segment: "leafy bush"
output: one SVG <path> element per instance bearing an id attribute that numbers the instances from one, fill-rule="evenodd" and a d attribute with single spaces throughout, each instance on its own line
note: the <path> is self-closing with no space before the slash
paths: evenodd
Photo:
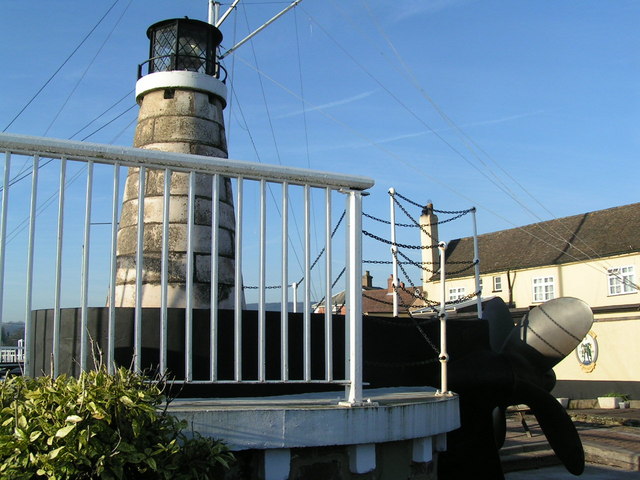
<path id="1" fill-rule="evenodd" d="M 78 379 L 66 376 L 30 378 L 24 377 L 10 377 L 0 384 L 0 477 L 16 480 L 46 478 L 53 480 L 98 479 L 212 479 L 234 458 L 223 443 L 195 434 L 189 437 L 182 432 L 186 425 L 167 413 L 162 381 L 151 381 L 124 368 L 111 375 L 103 368 L 97 371 L 84 372 Z"/>
<path id="2" fill-rule="evenodd" d="M 617 392 L 611 392 L 604 395 L 602 396 L 607 397 L 617 397 L 621 398 L 622 401 L 628 401 L 632 398 L 631 397 L 630 395 Z"/>

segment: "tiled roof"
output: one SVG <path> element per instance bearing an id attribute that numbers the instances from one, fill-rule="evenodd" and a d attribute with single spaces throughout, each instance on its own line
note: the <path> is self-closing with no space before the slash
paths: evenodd
<path id="1" fill-rule="evenodd" d="M 393 311 L 393 296 L 388 289 L 373 287 L 362 287 L 362 310 L 363 314 L 384 313 L 389 313 Z M 400 289 L 399 308 L 399 312 L 406 312 L 408 307 L 412 306 L 416 298 L 407 291 Z M 332 297 L 332 305 L 344 305 L 345 301 L 345 292 L 342 291 Z M 315 306 L 324 307 L 324 300 Z"/>
<path id="2" fill-rule="evenodd" d="M 481 273 L 489 273 L 510 270 L 555 265 L 636 252 L 640 252 L 640 203 L 627 205 L 538 223 L 512 229 L 481 235 L 478 239 Z M 446 256 L 451 265 L 446 267 L 452 271 L 461 269 L 459 265 L 453 262 L 471 261 L 473 257 L 473 237 L 468 237 L 450 241 L 447 246 Z M 470 269 L 463 272 L 450 274 L 452 278 L 472 275 L 474 270 Z"/>
<path id="3" fill-rule="evenodd" d="M 362 309 L 363 313 L 366 314 L 392 312 L 393 310 L 393 294 L 386 289 L 373 289 L 371 290 L 363 290 Z M 398 304 L 399 312 L 406 312 L 411 305 L 415 302 L 416 298 L 404 290 L 400 290 Z"/>

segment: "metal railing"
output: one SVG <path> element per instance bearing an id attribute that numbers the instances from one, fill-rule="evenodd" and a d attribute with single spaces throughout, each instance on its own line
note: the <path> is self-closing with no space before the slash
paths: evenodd
<path id="1" fill-rule="evenodd" d="M 13 364 L 18 364 L 24 362 L 24 347 L 16 346 L 0 346 L 0 365 Z"/>
<path id="2" fill-rule="evenodd" d="M 114 301 L 116 242 L 123 179 L 127 166 L 139 169 L 141 179 L 147 171 L 162 170 L 168 178 L 172 172 L 187 172 L 193 187 L 196 174 L 211 175 L 214 200 L 220 177 L 230 178 L 233 186 L 236 218 L 235 297 L 231 332 L 221 330 L 221 312 L 212 307 L 206 327 L 208 368 L 205 377 L 197 377 L 189 367 L 194 360 L 195 344 L 206 332 L 194 330 L 194 308 L 185 307 L 183 323 L 185 372 L 171 372 L 184 383 L 339 383 L 348 385 L 347 400 L 353 404 L 362 401 L 361 228 L 362 192 L 374 184 L 369 178 L 208 157 L 0 133 L 0 148 L 5 154 L 0 221 L 0 314 L 3 322 L 25 321 L 25 372 L 31 376 L 37 373 L 33 364 L 35 341 L 57 360 L 70 353 L 60 347 L 64 308 L 75 307 L 80 348 L 74 362 L 86 369 L 92 354 L 92 309 L 99 306 L 105 312 L 107 341 L 103 360 L 110 368 L 115 364 L 118 309 Z M 317 328 L 318 317 L 311 312 L 312 296 L 332 298 L 332 277 L 342 270 L 341 262 L 346 263 L 347 306 L 342 343 L 335 333 L 336 317 L 326 308 L 322 328 Z M 253 292 L 257 314 L 256 338 L 242 338 L 246 327 L 238 294 L 244 284 L 259 284 Z M 135 368 L 142 368 L 140 360 L 149 323 L 143 319 L 142 295 L 136 295 L 133 324 L 132 346 Z M 167 369 L 168 343 L 166 336 L 169 310 L 163 300 L 153 335 L 159 350 L 159 369 Z M 302 273 L 303 312 L 293 319 L 287 287 Z M 233 351 L 234 373 L 230 379 L 219 374 L 218 347 L 223 344 Z M 339 210 L 348 210 L 342 248 L 332 248 L 340 239 L 331 235 Z M 50 311 L 49 332 L 34 331 L 35 311 Z M 211 235 L 211 282 L 215 285 L 218 259 L 216 235 Z M 279 321 L 267 320 L 267 302 L 275 293 L 279 307 Z M 323 375 L 316 375 L 317 342 L 322 342 Z M 311 258 L 324 248 L 324 262 L 319 262 L 317 272 L 311 272 Z M 243 373 L 247 361 L 255 362 L 256 375 L 249 378 Z M 302 226 L 300 252 L 293 249 L 299 222 Z M 299 331 L 301 345 L 292 345 L 289 328 Z M 344 377 L 335 377 L 335 358 L 340 358 Z M 136 278 L 143 278 L 143 262 L 136 262 Z M 275 355 L 266 355 L 270 341 L 279 347 Z M 211 288 L 211 305 L 217 305 L 218 288 Z M 168 231 L 168 205 L 163 214 L 163 232 Z M 143 249 L 143 236 L 138 234 L 137 250 Z M 212 200 L 212 217 L 218 212 L 217 201 Z M 194 278 L 187 275 L 187 293 Z M 335 357 L 335 350 L 343 350 L 343 357 Z M 320 206 L 319 213 L 312 214 L 312 207 Z M 295 379 L 290 371 L 302 371 Z M 267 284 L 281 287 L 268 291 Z M 143 205 L 137 215 L 144 219 Z M 211 225 L 217 225 L 218 218 L 211 218 Z M 163 257 L 163 273 L 168 273 Z M 162 238 L 168 248 L 168 235 Z"/>
<path id="3" fill-rule="evenodd" d="M 137 74 L 137 78 L 139 79 L 146 75 L 157 72 L 172 71 L 190 71 L 204 73 L 214 77 L 225 83 L 228 75 L 227 71 L 222 64 L 214 60 L 209 60 L 199 56 L 183 54 L 171 54 L 167 55 L 153 57 L 145 61 L 138 65 Z M 165 65 L 158 66 L 159 61 L 165 61 Z"/>

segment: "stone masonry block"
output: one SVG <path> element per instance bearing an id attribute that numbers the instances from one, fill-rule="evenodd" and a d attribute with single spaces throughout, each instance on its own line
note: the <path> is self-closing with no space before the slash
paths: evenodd
<path id="1" fill-rule="evenodd" d="M 145 253 L 159 253 L 162 249 L 162 224 L 144 224 L 143 245 Z M 118 254 L 127 255 L 135 254 L 137 246 L 137 224 L 120 228 L 118 235 Z M 171 252 L 187 252 L 187 224 L 170 224 L 168 245 Z M 210 253 L 211 243 L 211 227 L 195 224 L 194 228 L 193 249 L 194 253 Z M 234 250 L 233 240 L 234 236 L 228 229 L 219 228 L 219 253 L 223 255 L 230 255 Z"/>
<path id="2" fill-rule="evenodd" d="M 133 141 L 135 147 L 142 147 L 150 143 L 154 140 L 154 132 L 155 122 L 153 118 L 147 119 L 143 119 L 139 117 L 134 136 L 134 143 Z"/>
<path id="3" fill-rule="evenodd" d="M 204 145 L 196 144 L 192 144 L 191 147 L 190 153 L 197 155 L 222 158 L 227 158 L 227 144 L 225 138 L 225 133 L 224 129 L 221 129 L 221 137 L 219 146 Z"/>
<path id="4" fill-rule="evenodd" d="M 168 285 L 167 298 L 168 308 L 186 308 L 186 286 L 182 283 Z M 116 306 L 121 307 L 135 307 L 135 285 L 129 284 L 116 286 Z M 162 292 L 161 285 L 157 284 L 143 284 L 143 305 L 146 307 L 153 307 L 157 308 L 161 306 L 161 298 Z M 209 284 L 193 284 L 193 297 L 192 304 L 194 308 L 210 308 L 210 296 L 211 292 Z M 225 294 L 224 298 L 219 299 L 219 308 L 232 308 L 233 304 L 228 298 L 228 294 Z"/>
<path id="5" fill-rule="evenodd" d="M 219 124 L 204 119 L 189 117 L 176 117 L 159 117 L 155 119 L 154 132 L 154 142 L 174 142 L 197 143 L 205 145 L 220 146 L 221 128 Z"/>
<path id="6" fill-rule="evenodd" d="M 220 100 L 216 99 L 211 104 L 209 95 L 205 93 L 187 90 L 176 89 L 173 98 L 164 98 L 165 94 L 164 90 L 159 90 L 150 92 L 145 95 L 143 104 L 140 110 L 140 118 L 144 119 L 162 116 L 192 116 L 201 118 L 223 124 L 222 110 L 223 110 Z"/>
<path id="7" fill-rule="evenodd" d="M 234 260 L 227 257 L 220 256 L 218 259 L 218 282 L 223 284 L 234 285 L 234 281 L 235 277 L 234 272 L 234 267 L 235 263 Z M 196 255 L 195 259 L 196 265 L 196 276 L 194 280 L 201 282 L 210 282 L 211 264 L 210 255 Z"/>

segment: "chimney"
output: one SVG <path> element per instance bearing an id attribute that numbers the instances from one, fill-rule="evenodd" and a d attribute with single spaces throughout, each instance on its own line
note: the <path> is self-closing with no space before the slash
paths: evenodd
<path id="1" fill-rule="evenodd" d="M 373 287 L 372 278 L 371 274 L 370 276 L 370 271 L 365 271 L 365 273 L 362 277 L 362 286 L 365 287 L 369 287 L 369 288 Z"/>
<path id="2" fill-rule="evenodd" d="M 227 91 L 216 56 L 216 50 L 222 40 L 222 33 L 215 26 L 196 20 L 181 18 L 161 21 L 150 26 L 146 32 L 150 42 L 149 60 L 139 66 L 136 87 L 136 99 L 140 107 L 133 146 L 138 148 L 227 158 L 227 149 L 223 112 L 226 102 Z M 194 242 L 193 308 L 210 308 L 211 287 L 211 234 L 219 237 L 219 281 L 217 287 L 219 308 L 232 308 L 234 296 L 234 209 L 230 178 L 221 178 L 217 186 L 219 193 L 220 222 L 217 232 L 211 232 L 212 176 L 197 174 L 195 184 Z M 161 299 L 161 268 L 164 170 L 146 170 L 144 192 L 143 307 L 159 307 Z M 189 174 L 172 172 L 170 193 L 168 307 L 186 307 L 186 283 Z M 135 288 L 139 168 L 130 168 L 126 181 L 118 234 L 117 255 L 116 306 L 130 307 L 135 305 Z"/>
<path id="3" fill-rule="evenodd" d="M 439 242 L 438 229 L 438 218 L 434 212 L 433 204 L 429 202 L 423 209 L 420 218 L 420 243 L 422 247 L 431 247 L 422 249 L 422 259 L 425 269 L 422 274 L 423 287 L 429 280 L 433 271 L 437 270 L 439 259 L 439 254 L 437 246 Z"/>
<path id="4" fill-rule="evenodd" d="M 390 274 L 390 275 L 387 281 L 387 290 L 389 294 L 393 294 L 394 293 L 393 282 L 393 274 Z M 400 291 L 402 291 L 405 287 L 405 283 L 403 282 L 399 282 L 398 285 Z"/>

